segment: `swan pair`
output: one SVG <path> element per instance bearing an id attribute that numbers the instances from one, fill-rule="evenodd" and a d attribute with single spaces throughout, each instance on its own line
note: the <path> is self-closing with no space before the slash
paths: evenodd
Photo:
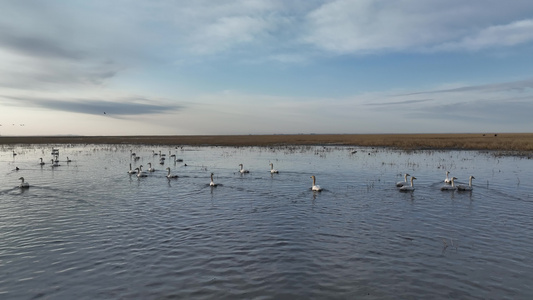
<path id="1" fill-rule="evenodd" d="M 135 169 L 137 172 L 137 177 L 146 177 L 148 176 L 143 170 L 142 172 L 142 167 L 144 166 L 140 165 L 139 167 Z"/>
<path id="2" fill-rule="evenodd" d="M 274 169 L 273 167 L 273 163 L 271 163 L 269 164 L 271 169 L 270 170 L 271 174 L 278 173 L 279 173 L 278 170 Z M 240 168 L 240 173 L 249 173 L 249 170 L 247 170 L 243 168 L 243 164 L 239 164 Z"/>
<path id="3" fill-rule="evenodd" d="M 410 174 L 406 173 L 404 176 L 404 181 L 397 182 L 396 185 L 398 187 L 400 187 L 408 185 L 409 183 L 407 179 Z"/>
<path id="4" fill-rule="evenodd" d="M 455 191 L 453 190 L 466 191 L 471 191 L 473 190 L 472 183 L 472 179 L 476 179 L 475 178 L 474 176 L 470 176 L 469 179 L 469 184 L 467 185 L 461 185 L 455 186 L 454 180 L 458 178 L 454 177 L 453 177 L 450 179 L 451 185 L 446 185 L 440 188 L 444 191 L 449 190 Z"/>
<path id="5" fill-rule="evenodd" d="M 471 191 L 475 188 L 472 187 L 472 179 L 476 179 L 476 177 L 472 176 L 470 176 L 468 180 L 468 185 L 461 184 L 457 186 L 455 184 L 455 179 L 457 179 L 457 177 L 455 177 L 449 178 L 449 181 L 451 185 L 446 185 L 440 188 L 441 191 L 453 191 L 457 190 L 462 191 Z M 446 172 L 446 179 L 448 179 L 448 174 L 450 172 Z"/>
<path id="6" fill-rule="evenodd" d="M 410 191 L 414 191 L 415 190 L 414 185 L 414 180 L 418 179 L 417 178 L 413 176 L 412 176 L 410 180 L 410 185 L 404 185 L 400 187 L 399 191 L 406 192 Z M 407 173 L 405 178 L 406 178 L 408 174 Z"/>

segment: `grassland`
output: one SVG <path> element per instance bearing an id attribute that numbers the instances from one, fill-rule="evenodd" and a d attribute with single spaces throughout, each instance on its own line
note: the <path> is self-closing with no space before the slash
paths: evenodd
<path id="1" fill-rule="evenodd" d="M 0 137 L 0 145 L 31 144 L 138 144 L 155 145 L 230 146 L 263 146 L 267 147 L 297 145 L 339 145 L 354 146 L 387 147 L 406 150 L 429 149 L 454 150 L 489 150 L 519 154 L 530 155 L 533 151 L 533 133 L 513 133 L 485 134 L 474 134 L 312 134 L 290 135 L 229 135 L 183 136 L 60 136 L 18 137 Z"/>

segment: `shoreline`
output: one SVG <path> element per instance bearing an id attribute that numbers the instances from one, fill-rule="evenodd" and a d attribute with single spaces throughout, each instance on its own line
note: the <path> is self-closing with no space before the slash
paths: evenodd
<path id="1" fill-rule="evenodd" d="M 277 135 L 206 135 L 184 136 L 16 136 L 0 136 L 0 145 L 35 144 L 131 144 L 191 146 L 253 146 L 266 147 L 316 145 L 379 147 L 387 147 L 405 150 L 490 150 L 530 154 L 533 150 L 533 133 L 469 133 L 467 134 L 307 134 Z"/>

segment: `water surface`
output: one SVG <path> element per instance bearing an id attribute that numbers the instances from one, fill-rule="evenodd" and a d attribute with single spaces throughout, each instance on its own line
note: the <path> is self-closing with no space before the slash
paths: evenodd
<path id="1" fill-rule="evenodd" d="M 201 299 L 242 298 L 247 299 L 328 298 L 388 299 L 409 298 L 530 299 L 533 295 L 533 264 L 531 256 L 533 241 L 532 160 L 515 157 L 495 157 L 492 153 L 472 151 L 423 151 L 407 152 L 376 148 L 340 147 L 297 147 L 261 148 L 146 146 L 59 146 L 60 167 L 51 167 L 51 147 L 40 146 L 1 147 L 0 159 L 0 297 L 8 299 L 115 299 L 196 298 Z M 476 176 L 473 192 L 440 192 L 446 170 L 458 178 L 458 183 L 466 184 L 470 175 Z M 414 193 L 400 193 L 395 185 L 405 171 L 417 177 Z M 152 163 L 157 170 L 144 179 L 127 173 L 130 162 L 135 167 Z M 311 175 L 315 175 L 323 192 L 311 192 Z M 21 175 L 32 185 L 29 189 L 17 189 Z M 153 151 L 165 153 L 167 158 L 162 166 Z M 167 167 L 180 178 L 167 180 Z M 219 187 L 209 187 L 211 172 Z M 280 174 L 269 173 L 271 161 Z M 251 173 L 238 173 L 240 163 Z M 38 165 L 40 156 L 47 163 L 43 166 Z M 184 161 L 177 163 L 170 153 Z M 135 152 L 139 159 L 135 160 L 129 152 Z"/>

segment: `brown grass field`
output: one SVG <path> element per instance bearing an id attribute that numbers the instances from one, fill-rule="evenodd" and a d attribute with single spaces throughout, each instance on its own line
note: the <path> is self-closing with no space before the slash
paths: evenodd
<path id="1" fill-rule="evenodd" d="M 0 145 L 31 144 L 144 144 L 149 145 L 234 146 L 258 146 L 265 147 L 299 145 L 332 145 L 386 147 L 407 150 L 429 149 L 452 150 L 492 150 L 504 152 L 514 152 L 514 154 L 530 155 L 533 150 L 533 133 L 513 133 L 485 134 L 478 133 L 474 134 L 310 134 L 288 135 L 222 135 L 188 136 L 50 136 L 28 137 L 12 137 L 6 136 L 0 137 Z"/>

